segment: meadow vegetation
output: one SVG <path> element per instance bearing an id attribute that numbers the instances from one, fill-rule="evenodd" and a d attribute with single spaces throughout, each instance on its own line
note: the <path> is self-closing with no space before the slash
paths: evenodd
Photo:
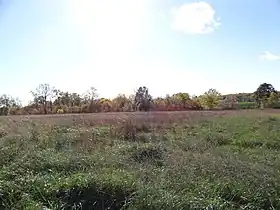
<path id="1" fill-rule="evenodd" d="M 209 111 L 175 112 L 107 113 L 99 114 L 40 116 L 8 116 L 0 118 L 0 209 L 116 209 L 127 209 L 131 210 L 140 209 L 244 209 L 280 209 L 280 152 L 280 112 L 268 110 L 245 110 L 241 111 Z"/>

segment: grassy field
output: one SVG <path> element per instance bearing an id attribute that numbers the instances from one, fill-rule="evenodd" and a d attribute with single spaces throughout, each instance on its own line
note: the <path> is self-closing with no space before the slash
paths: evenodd
<path id="1" fill-rule="evenodd" d="M 183 112 L 133 113 L 42 116 L 17 116 L 0 118 L 0 209 L 88 209 L 128 209 L 132 210 L 141 209 L 210 209 L 280 209 L 280 112 L 274 111 L 256 111 L 251 111 Z"/>

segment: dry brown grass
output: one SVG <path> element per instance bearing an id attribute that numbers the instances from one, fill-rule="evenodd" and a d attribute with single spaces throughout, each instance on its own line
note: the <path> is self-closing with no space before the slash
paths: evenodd
<path id="1" fill-rule="evenodd" d="M 13 116 L 4 116 L 0 118 L 0 122 L 4 122 L 10 124 L 18 122 L 32 121 L 37 122 L 41 122 L 45 124 L 50 123 L 50 124 L 63 123 L 67 122 L 74 125 L 82 123 L 88 125 L 113 124 L 117 123 L 121 120 L 133 119 L 137 122 L 145 122 L 145 121 L 158 123 L 161 122 L 167 123 L 171 122 L 178 122 L 188 120 L 197 120 L 204 119 L 217 116 L 232 115 L 249 114 L 258 114 L 262 113 L 258 110 L 237 110 L 231 111 L 227 110 L 225 111 L 174 111 L 170 112 L 166 111 L 162 112 L 121 112 L 103 113 L 81 114 L 67 114 L 45 115 L 35 115 Z M 280 111 L 276 110 L 266 110 L 262 112 L 275 114 L 280 113 Z"/>
<path id="2" fill-rule="evenodd" d="M 108 126 L 118 127 L 125 122 L 129 122 L 138 126 L 146 126 L 150 127 L 155 131 L 163 130 L 166 128 L 174 128 L 178 125 L 185 123 L 191 125 L 203 120 L 210 119 L 214 117 L 246 115 L 260 116 L 267 115 L 276 115 L 280 114 L 280 111 L 276 110 L 219 110 L 215 111 L 175 111 L 167 112 L 169 111 L 157 112 L 123 112 L 80 114 L 67 114 L 45 115 L 35 115 L 13 116 L 4 116 L 0 117 L 0 132 L 3 131 L 12 135 L 26 135 L 28 131 L 34 125 L 39 126 L 40 130 L 44 130 L 47 132 L 57 125 L 61 126 L 72 127 L 87 128 L 104 126 Z"/>
<path id="3" fill-rule="evenodd" d="M 169 111 L 157 112 L 127 112 L 103 113 L 81 114 L 67 114 L 45 115 L 35 115 L 13 116 L 0 116 L 0 132 L 8 133 L 12 135 L 26 135 L 28 131 L 34 125 L 39 126 L 40 130 L 44 130 L 47 132 L 54 126 L 61 126 L 72 127 L 87 128 L 105 126 L 118 126 L 124 122 L 129 122 L 138 126 L 146 126 L 151 127 L 154 131 L 164 130 L 166 128 L 174 128 L 178 125 L 185 123 L 191 125 L 201 121 L 217 117 L 230 116 L 249 116 L 247 115 L 256 116 L 268 116 L 266 115 L 276 116 L 280 115 L 280 111 L 278 110 L 266 109 L 268 110 L 228 110 L 206 111 L 175 111 L 167 112 Z"/>

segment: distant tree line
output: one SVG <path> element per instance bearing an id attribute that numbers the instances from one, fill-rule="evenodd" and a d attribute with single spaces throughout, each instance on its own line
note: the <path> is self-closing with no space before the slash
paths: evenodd
<path id="1" fill-rule="evenodd" d="M 275 108 L 280 108 L 279 92 L 275 90 L 271 84 L 263 83 L 257 89 L 254 93 L 241 93 L 225 95 L 221 95 L 216 89 L 211 89 L 199 96 L 191 96 L 187 93 L 183 92 L 176 93 L 172 95 L 167 95 L 164 97 L 153 98 L 150 94 L 148 88 L 144 86 L 138 88 L 135 94 L 128 96 L 121 94 L 112 99 L 103 98 L 98 96 L 96 88 L 92 87 L 87 90 L 84 94 L 80 94 L 73 92 L 64 92 L 48 84 L 41 84 L 31 92 L 33 99 L 28 105 L 22 106 L 21 101 L 5 94 L 0 96 L 0 115 L 17 115 L 40 114 L 52 114 L 75 113 L 88 113 L 109 112 L 158 111 L 173 111 L 196 110 L 231 109 Z"/>

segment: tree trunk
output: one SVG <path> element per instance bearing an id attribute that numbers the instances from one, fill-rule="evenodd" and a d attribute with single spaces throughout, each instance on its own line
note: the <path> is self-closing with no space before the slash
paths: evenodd
<path id="1" fill-rule="evenodd" d="M 53 110 L 53 105 L 52 101 L 48 102 L 50 103 L 50 109 L 52 113 Z"/>
<path id="2" fill-rule="evenodd" d="M 46 116 L 47 112 L 47 103 L 45 102 L 43 106 L 44 108 L 44 113 Z"/>

